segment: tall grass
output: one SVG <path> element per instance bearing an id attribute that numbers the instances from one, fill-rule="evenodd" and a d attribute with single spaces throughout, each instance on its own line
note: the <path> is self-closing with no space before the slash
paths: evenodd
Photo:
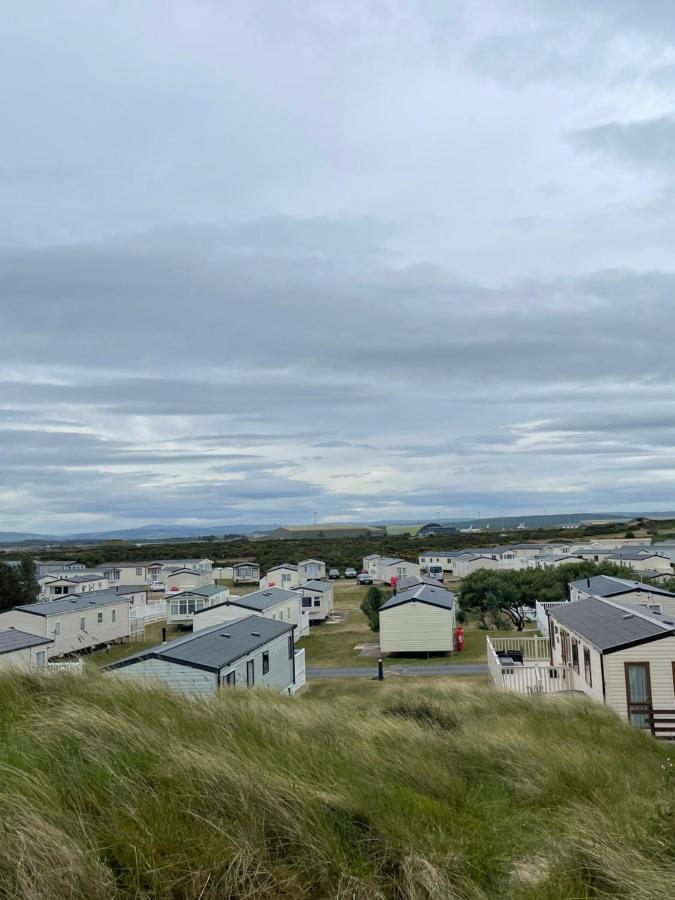
<path id="1" fill-rule="evenodd" d="M 208 703 L 188 700 L 93 673 L 81 678 L 0 677 L 0 898 L 99 900 L 124 897 L 217 900 L 224 898 L 410 898 L 414 900 L 615 897 L 648 900 L 672 898 L 675 861 L 674 786 L 668 748 L 616 720 L 610 712 L 579 699 L 509 697 L 475 685 L 346 684 L 314 688 L 296 700 L 258 691 L 233 690 Z"/>

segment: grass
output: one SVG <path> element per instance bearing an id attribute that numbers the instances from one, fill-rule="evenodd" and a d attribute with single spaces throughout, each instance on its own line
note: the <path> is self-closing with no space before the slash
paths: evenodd
<path id="1" fill-rule="evenodd" d="M 304 697 L 293 699 L 262 691 L 228 690 L 212 701 L 193 701 L 93 673 L 80 677 L 3 676 L 0 680 L 0 807 L 3 811 L 0 850 L 0 896 L 5 900 L 104 900 L 172 898 L 183 900 L 340 898 L 344 900 L 560 900 L 564 898 L 620 898 L 624 900 L 671 900 L 675 854 L 674 783 L 668 748 L 624 724 L 606 709 L 578 698 L 528 698 L 497 693 L 463 680 L 422 685 L 396 682 L 312 686 Z"/>
<path id="2" fill-rule="evenodd" d="M 334 583 L 335 608 L 346 613 L 345 621 L 337 626 L 324 624 L 312 627 L 310 636 L 299 641 L 297 647 L 305 649 L 306 665 L 313 667 L 359 667 L 376 666 L 376 656 L 363 657 L 353 647 L 358 644 L 377 644 L 379 639 L 378 635 L 370 630 L 368 623 L 359 606 L 369 587 L 341 581 Z M 487 632 L 479 629 L 474 622 L 465 626 L 465 650 L 452 656 L 434 656 L 428 659 L 423 655 L 411 656 L 400 655 L 384 659 L 384 666 L 486 663 L 486 636 L 514 636 L 516 632 L 495 631 Z"/>

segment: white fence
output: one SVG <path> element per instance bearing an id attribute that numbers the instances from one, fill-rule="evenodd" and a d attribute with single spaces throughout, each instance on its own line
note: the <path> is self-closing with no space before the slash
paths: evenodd
<path id="1" fill-rule="evenodd" d="M 523 654 L 523 660 L 535 660 L 540 662 L 549 659 L 550 651 L 548 637 L 517 635 L 511 637 L 487 637 L 488 651 L 491 646 L 494 651 L 515 651 Z"/>
<path id="2" fill-rule="evenodd" d="M 548 640 L 540 637 L 508 638 L 487 638 L 488 666 L 493 682 L 498 689 L 528 694 L 555 693 L 569 689 L 566 668 L 562 666 L 551 666 L 548 661 Z M 503 658 L 497 655 L 497 651 L 505 653 L 511 651 L 522 654 L 523 662 L 514 662 L 504 665 Z"/>
<path id="3" fill-rule="evenodd" d="M 79 660 L 67 661 L 63 661 L 47 662 L 47 672 L 54 673 L 82 674 L 84 667 L 84 662 L 80 658 Z"/>
<path id="4" fill-rule="evenodd" d="M 296 693 L 306 684 L 305 649 L 295 650 L 295 681 L 292 689 L 292 693 Z"/>
<path id="5" fill-rule="evenodd" d="M 544 635 L 548 635 L 548 610 L 555 607 L 566 605 L 569 601 L 563 601 L 545 601 L 541 602 L 537 601 L 535 606 L 537 627 L 540 632 Z"/>
<path id="6" fill-rule="evenodd" d="M 130 619 L 142 619 L 146 625 L 165 620 L 167 615 L 167 609 L 165 601 L 149 604 L 141 604 L 130 607 Z"/>

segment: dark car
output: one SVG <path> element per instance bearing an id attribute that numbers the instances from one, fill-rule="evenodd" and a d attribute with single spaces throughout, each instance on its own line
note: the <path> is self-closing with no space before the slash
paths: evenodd
<path id="1" fill-rule="evenodd" d="M 358 574 L 356 579 L 358 584 L 373 584 L 373 579 L 372 575 L 366 572 L 363 572 Z"/>
<path id="2" fill-rule="evenodd" d="M 329 571 L 328 575 L 329 579 L 339 579 L 340 577 L 340 573 L 338 569 L 336 568 L 331 568 Z"/>

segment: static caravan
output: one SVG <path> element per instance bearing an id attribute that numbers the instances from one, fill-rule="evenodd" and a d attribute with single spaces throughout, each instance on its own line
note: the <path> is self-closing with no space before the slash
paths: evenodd
<path id="1" fill-rule="evenodd" d="M 232 577 L 235 584 L 257 584 L 260 579 L 261 570 L 259 564 L 252 562 L 235 563 L 232 567 L 233 575 Z"/>
<path id="2" fill-rule="evenodd" d="M 49 650 L 53 648 L 53 641 L 49 638 L 40 636 L 13 628 L 0 631 L 0 672 L 10 670 L 26 671 L 37 670 L 46 668 Z"/>
<path id="3" fill-rule="evenodd" d="M 441 652 L 453 652 L 455 648 L 455 594 L 441 587 L 422 584 L 408 590 L 398 593 L 381 606 L 379 615 L 380 627 L 380 646 L 382 653 Z"/>
<path id="4" fill-rule="evenodd" d="M 456 558 L 454 562 L 454 574 L 459 578 L 464 578 L 472 573 L 483 569 L 498 570 L 501 568 L 500 561 L 489 556 L 468 553 Z"/>
<path id="5" fill-rule="evenodd" d="M 288 623 L 249 615 L 229 622 L 221 623 L 178 639 L 141 652 L 106 667 L 105 671 L 119 677 L 162 683 L 173 690 L 192 697 L 203 698 L 214 697 L 222 688 L 237 687 L 265 687 L 284 693 L 293 693 L 295 685 L 295 652 L 292 626 Z"/>
<path id="6" fill-rule="evenodd" d="M 420 569 L 419 565 L 399 558 L 386 558 L 380 558 L 377 562 L 377 580 L 383 583 L 390 585 L 396 584 L 397 581 L 411 575 L 420 575 Z"/>
<path id="7" fill-rule="evenodd" d="M 231 595 L 224 601 L 201 610 L 196 610 L 193 621 L 193 629 L 197 631 L 218 623 L 238 618 L 243 615 L 252 614 L 275 620 L 289 622 L 299 633 L 302 629 L 301 595 L 297 592 L 274 587 L 237 597 Z"/>
<path id="8" fill-rule="evenodd" d="M 227 600 L 229 593 L 229 588 L 213 585 L 207 585 L 171 593 L 166 596 L 166 617 L 167 625 L 192 626 L 194 613 Z"/>
<path id="9" fill-rule="evenodd" d="M 615 576 L 599 575 L 568 582 L 570 600 L 575 601 L 592 597 L 600 597 L 615 600 L 620 603 L 641 603 L 649 606 L 653 604 L 664 604 L 663 610 L 670 608 L 670 604 L 675 602 L 675 594 L 660 587 L 633 580 L 620 578 Z"/>
<path id="10" fill-rule="evenodd" d="M 110 584 L 102 572 L 83 571 L 70 574 L 50 574 L 42 576 L 38 581 L 40 588 L 40 598 L 51 599 L 71 594 L 105 590 Z"/>
<path id="11" fill-rule="evenodd" d="M 607 556 L 607 562 L 631 568 L 638 572 L 647 570 L 659 572 L 665 574 L 672 574 L 673 570 L 671 562 L 667 556 L 642 549 L 621 549 Z"/>
<path id="12" fill-rule="evenodd" d="M 643 609 L 604 598 L 588 598 L 549 609 L 549 636 L 553 665 L 565 667 L 570 690 L 579 691 L 611 708 L 621 717 L 642 728 L 649 728 L 653 711 L 671 711 L 670 730 L 675 738 L 675 620 L 652 614 Z"/>
<path id="13" fill-rule="evenodd" d="M 308 581 L 326 578 L 326 565 L 324 561 L 315 559 L 307 559 L 298 562 L 298 574 L 301 581 Z"/>
<path id="14" fill-rule="evenodd" d="M 41 560 L 35 559 L 34 562 L 36 578 L 39 580 L 44 575 L 54 572 L 77 571 L 85 570 L 86 566 L 82 563 L 71 560 Z"/>
<path id="15" fill-rule="evenodd" d="M 62 599 L 18 606 L 0 614 L 0 630 L 13 628 L 46 638 L 53 642 L 53 646 L 47 650 L 49 658 L 77 652 L 113 642 L 128 640 L 130 636 L 130 603 L 127 597 L 110 590 L 97 593 L 70 595 Z"/>
<path id="16" fill-rule="evenodd" d="M 208 585 L 213 583 L 212 573 L 183 567 L 166 566 L 162 568 L 159 578 L 165 587 L 165 592 L 167 596 L 171 593 Z"/>
<path id="17" fill-rule="evenodd" d="M 371 554 L 363 558 L 363 572 L 369 574 L 375 580 L 378 576 L 378 563 L 381 558 L 380 554 Z"/>
<path id="18" fill-rule="evenodd" d="M 264 577 L 260 580 L 260 588 L 278 587 L 286 589 L 293 589 L 300 583 L 301 579 L 298 565 L 284 563 L 270 568 Z"/>
<path id="19" fill-rule="evenodd" d="M 310 580 L 299 585 L 296 589 L 302 595 L 302 608 L 308 613 L 310 623 L 324 621 L 332 612 L 334 607 L 333 592 L 333 583 L 324 581 Z"/>

